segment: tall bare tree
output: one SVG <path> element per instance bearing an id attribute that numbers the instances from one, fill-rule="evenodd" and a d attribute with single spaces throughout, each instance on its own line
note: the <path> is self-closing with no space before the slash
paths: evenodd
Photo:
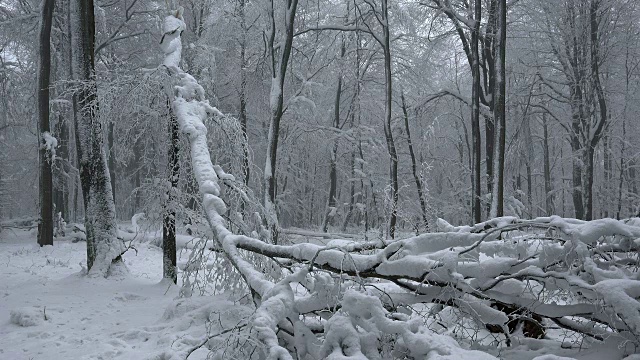
<path id="1" fill-rule="evenodd" d="M 94 51 L 95 42 L 94 0 L 71 0 L 72 58 L 72 71 L 74 80 L 78 83 L 79 88 L 74 95 L 76 146 L 85 211 L 85 228 L 87 244 L 87 268 L 90 275 L 107 276 L 111 273 L 112 265 L 123 262 L 121 257 L 125 250 L 124 242 L 117 237 L 116 214 L 104 145 L 102 125 L 97 116 L 98 106 Z"/>
<path id="2" fill-rule="evenodd" d="M 37 87 L 38 114 L 39 166 L 39 190 L 40 218 L 37 241 L 40 246 L 53 245 L 53 192 L 52 167 L 54 159 L 52 155 L 54 150 L 50 148 L 51 144 L 46 139 L 51 136 L 50 131 L 49 107 L 51 63 L 51 31 L 55 0 L 44 0 L 42 4 L 39 39 L 39 62 Z"/>
<path id="3" fill-rule="evenodd" d="M 505 0 L 497 0 L 497 4 L 496 8 L 497 14 L 497 35 L 495 39 L 495 56 L 498 58 L 494 61 L 495 67 L 495 85 L 492 99 L 493 103 L 493 120 L 495 127 L 495 136 L 492 193 L 492 197 L 490 217 L 504 216 L 504 178 L 506 133 L 506 30 L 507 25 L 506 20 L 507 5 Z"/>
<path id="4" fill-rule="evenodd" d="M 268 134 L 267 153 L 264 171 L 264 204 L 267 214 L 267 220 L 273 243 L 278 243 L 278 224 L 276 203 L 277 189 L 277 164 L 278 146 L 280 131 L 280 124 L 284 109 L 284 84 L 291 53 L 294 34 L 294 23 L 298 4 L 298 0 L 285 0 L 284 17 L 284 26 L 282 38 L 278 38 L 278 26 L 280 22 L 276 20 L 277 16 L 274 4 L 275 0 L 271 0 L 269 9 L 270 17 L 270 33 L 268 39 L 268 51 L 270 52 L 272 77 L 271 82 L 270 101 L 271 117 Z"/>

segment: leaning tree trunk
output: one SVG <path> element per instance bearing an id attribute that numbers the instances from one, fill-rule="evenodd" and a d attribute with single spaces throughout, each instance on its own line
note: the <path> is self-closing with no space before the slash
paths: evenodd
<path id="1" fill-rule="evenodd" d="M 117 229 L 114 203 L 111 188 L 110 176 L 108 169 L 101 122 L 97 117 L 98 105 L 94 61 L 95 22 L 93 0 L 72 0 L 72 18 L 73 79 L 79 82 L 80 88 L 74 96 L 74 110 L 77 114 L 75 123 L 76 143 L 85 211 L 85 225 L 87 245 L 87 268 L 90 275 L 109 276 L 113 264 L 122 263 L 121 255 L 125 252 L 124 242 L 117 238 Z"/>
<path id="2" fill-rule="evenodd" d="M 42 14 L 39 39 L 40 43 L 40 57 L 38 73 L 38 82 L 37 97 L 38 107 L 39 171 L 39 187 L 40 221 L 38 227 L 38 232 L 37 241 L 40 246 L 49 245 L 53 245 L 53 184 L 52 179 L 53 149 L 46 146 L 45 135 L 50 137 L 49 102 L 49 93 L 51 65 L 51 58 L 50 43 L 53 14 L 55 4 L 55 0 L 44 0 L 42 4 Z"/>
<path id="3" fill-rule="evenodd" d="M 404 92 L 401 92 L 401 99 L 402 109 L 404 117 L 404 122 L 410 156 L 411 160 L 412 170 L 413 177 L 416 184 L 419 202 L 420 203 L 421 215 L 425 229 L 425 231 L 429 231 L 429 224 L 427 215 L 426 204 L 425 196 L 424 195 L 422 182 L 417 170 L 417 166 L 415 154 L 412 141 L 408 117 L 408 112 L 405 100 Z"/>

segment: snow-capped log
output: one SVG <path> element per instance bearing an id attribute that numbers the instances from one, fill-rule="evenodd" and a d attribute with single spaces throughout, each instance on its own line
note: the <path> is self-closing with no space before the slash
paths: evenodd
<path id="1" fill-rule="evenodd" d="M 613 335 L 640 345 L 640 279 L 634 269 L 638 262 L 637 254 L 640 247 L 640 225 L 609 219 L 586 222 L 553 217 L 524 220 L 513 218 L 498 218 L 472 227 L 458 228 L 439 222 L 447 232 L 424 234 L 396 241 L 363 243 L 332 241 L 326 246 L 304 243 L 286 246 L 270 244 L 248 236 L 234 234 L 228 228 L 223 217 L 227 207 L 221 198 L 220 185 L 222 169 L 212 163 L 207 143 L 205 122 L 209 116 L 224 116 L 205 99 L 203 89 L 194 78 L 179 68 L 179 37 L 171 36 L 184 25 L 180 10 L 165 18 L 165 40 L 172 45 L 163 47 L 167 57 L 163 66 L 170 71 L 173 81 L 172 107 L 183 133 L 189 140 L 192 166 L 203 200 L 205 215 L 220 247 L 246 282 L 258 306 L 252 324 L 271 359 L 285 359 L 310 355 L 313 359 L 337 355 L 358 358 L 382 358 L 379 343 L 386 335 L 391 336 L 396 350 L 419 359 L 432 352 L 453 356 L 464 352 L 453 339 L 434 333 L 417 320 L 397 310 L 418 304 L 450 308 L 482 329 L 501 329 L 507 342 L 510 336 L 544 336 L 547 327 L 556 326 L 578 335 L 600 340 Z M 270 258 L 279 264 L 286 264 L 292 274 L 275 283 L 242 256 L 245 251 Z M 523 332 L 516 332 L 519 322 L 526 328 Z M 475 358 L 493 357 L 479 352 Z M 311 328 L 324 334 L 317 338 Z"/>

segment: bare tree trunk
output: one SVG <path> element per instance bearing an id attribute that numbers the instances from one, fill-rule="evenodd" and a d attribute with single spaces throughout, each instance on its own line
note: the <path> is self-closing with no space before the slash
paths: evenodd
<path id="1" fill-rule="evenodd" d="M 356 120 L 356 113 L 358 113 L 358 126 L 360 123 L 360 114 L 361 112 L 360 105 L 360 41 L 359 32 L 356 32 L 356 43 L 354 67 L 355 85 L 355 92 L 353 100 L 353 104 L 354 108 L 351 114 L 350 121 L 350 126 L 353 130 Z M 356 149 L 351 149 L 350 176 L 350 193 L 348 212 L 343 221 L 341 229 L 344 233 L 347 229 L 347 225 L 354 215 L 354 207 L 356 200 L 355 185 L 356 172 L 355 168 L 356 164 Z M 359 197 L 362 203 L 364 187 L 362 179 L 360 179 L 361 191 Z M 360 210 L 356 215 L 356 224 L 359 224 L 360 214 Z M 361 174 L 363 171 L 363 164 L 360 162 Z M 355 17 L 357 21 L 357 12 Z M 360 144 L 358 140 L 358 146 Z M 349 12 L 349 4 L 348 7 Z"/>
<path id="2" fill-rule="evenodd" d="M 525 167 L 527 182 L 527 206 L 529 217 L 531 218 L 535 217 L 534 213 L 533 196 L 533 171 L 532 167 L 534 162 L 534 150 L 531 125 L 532 118 L 524 110 L 523 115 L 524 118 L 522 126 L 523 130 L 522 136 L 524 137 L 524 154 L 520 157 L 521 161 L 523 160 Z M 517 108 L 514 118 L 518 119 L 520 115 Z"/>
<path id="3" fill-rule="evenodd" d="M 98 106 L 95 76 L 94 57 L 95 27 L 93 0 L 72 0 L 72 23 L 73 75 L 75 80 L 82 82 L 81 89 L 74 95 L 74 110 L 77 114 L 75 123 L 76 143 L 85 210 L 85 225 L 87 244 L 87 267 L 90 274 L 108 276 L 113 263 L 121 263 L 121 256 L 125 250 L 124 242 L 117 238 L 116 217 L 105 150 L 103 142 L 103 133 L 101 124 L 97 117 Z"/>
<path id="4" fill-rule="evenodd" d="M 67 166 L 60 164 L 54 174 L 57 179 L 56 184 L 54 187 L 54 202 L 56 213 L 60 212 L 64 219 L 68 219 L 69 213 L 69 208 L 68 204 L 69 200 L 69 187 L 68 185 L 69 171 L 66 170 Z M 58 142 L 57 157 L 68 162 L 69 158 L 68 142 L 69 143 L 69 133 L 67 125 L 63 116 L 59 114 L 56 134 Z"/>
<path id="5" fill-rule="evenodd" d="M 112 121 L 109 121 L 107 126 L 108 130 L 107 140 L 108 144 L 108 167 L 110 176 L 112 196 L 115 204 L 116 198 L 116 161 L 115 163 L 116 155 L 115 143 L 114 124 Z"/>
<path id="6" fill-rule="evenodd" d="M 322 232 L 327 232 L 328 226 L 335 215 L 337 208 L 336 190 L 337 186 L 337 166 L 338 138 L 334 142 L 330 155 L 330 170 L 329 172 L 330 184 L 328 201 L 322 228 Z M 340 131 L 340 106 L 342 91 L 342 72 L 340 69 L 339 72 L 337 82 L 336 94 L 334 102 L 334 109 L 333 126 L 336 131 Z M 341 44 L 340 57 L 341 61 L 344 58 L 346 49 L 345 46 L 344 37 Z"/>
<path id="7" fill-rule="evenodd" d="M 171 105 L 168 99 L 167 106 L 169 117 L 168 125 L 169 129 L 168 168 L 169 188 L 163 223 L 163 278 L 169 279 L 175 284 L 177 283 L 176 238 L 176 207 L 178 202 L 177 195 L 180 171 L 179 160 L 179 128 L 177 120 L 171 108 Z"/>
<path id="8" fill-rule="evenodd" d="M 544 178 L 545 200 L 545 205 L 546 215 L 549 216 L 554 214 L 554 198 L 552 192 L 551 176 L 550 165 L 550 159 L 548 137 L 549 139 L 548 130 L 547 115 L 546 112 L 542 114 L 543 136 L 543 156 Z"/>
<path id="9" fill-rule="evenodd" d="M 624 180 L 626 171 L 625 172 L 626 161 L 625 157 L 626 143 L 626 126 L 628 115 L 628 108 L 630 84 L 631 71 L 629 62 L 630 58 L 629 49 L 630 45 L 628 44 L 626 48 L 625 57 L 625 90 L 623 114 L 622 125 L 621 147 L 620 154 L 620 161 L 619 165 L 620 171 L 618 187 L 618 196 L 616 218 L 620 220 L 622 207 L 622 193 Z"/>
<path id="10" fill-rule="evenodd" d="M 600 4 L 601 0 L 591 0 L 589 12 L 590 17 L 591 59 L 591 67 L 592 75 L 591 77 L 597 97 L 599 110 L 599 119 L 593 130 L 590 129 L 589 134 L 593 134 L 587 145 L 587 151 L 584 153 L 589 157 L 585 160 L 587 164 L 586 172 L 586 177 L 587 181 L 586 188 L 587 193 L 585 195 L 586 205 L 585 220 L 591 220 L 593 217 L 593 181 L 594 175 L 593 162 L 593 158 L 596 146 L 602 137 L 608 121 L 608 114 L 607 105 L 602 85 L 600 79 L 600 58 L 599 53 L 600 49 L 599 30 L 599 14 L 601 14 Z"/>
<path id="11" fill-rule="evenodd" d="M 421 179 L 418 173 L 417 168 L 416 159 L 411 136 L 409 122 L 408 118 L 409 118 L 406 104 L 405 99 L 404 92 L 401 92 L 401 99 L 402 109 L 404 117 L 404 122 L 410 156 L 411 160 L 412 168 L 412 173 L 416 184 L 421 211 L 422 218 L 425 231 L 429 231 L 429 224 L 427 214 L 426 206 L 426 202 L 423 191 L 423 187 Z"/>
<path id="12" fill-rule="evenodd" d="M 483 50 L 485 89 L 486 93 L 491 95 L 491 99 L 485 100 L 491 112 L 495 114 L 496 100 L 496 92 L 497 67 L 496 58 L 500 56 L 496 52 L 500 39 L 495 38 L 500 30 L 499 19 L 499 2 L 502 0 L 489 0 L 487 24 L 483 41 Z M 486 170 L 486 183 L 488 193 L 493 193 L 494 189 L 495 154 L 496 134 L 496 119 L 494 115 L 494 118 L 485 117 L 485 148 Z M 491 209 L 492 201 L 487 206 L 487 213 L 491 214 Z M 482 90 L 479 90 L 479 96 L 482 96 Z"/>
<path id="13" fill-rule="evenodd" d="M 491 217 L 499 217 L 504 215 L 504 172 L 506 137 L 506 107 L 505 103 L 506 95 L 506 22 L 506 0 L 498 0 L 498 4 L 497 8 L 498 12 L 498 35 L 496 38 L 496 47 L 498 59 L 495 63 L 496 86 L 493 97 L 494 105 L 493 113 L 497 136 L 495 146 L 494 165 L 493 169 L 494 173 L 493 182 L 491 212 Z"/>
<path id="14" fill-rule="evenodd" d="M 337 203 L 336 199 L 337 177 L 337 161 L 338 139 L 336 139 L 331 150 L 330 157 L 330 165 L 329 174 L 330 184 L 327 205 L 323 222 L 322 229 L 323 232 L 327 232 L 328 226 L 335 214 Z M 340 104 L 342 89 L 342 75 L 338 77 L 336 94 L 334 104 L 334 114 L 333 127 L 337 130 L 339 130 L 340 122 Z M 342 51 L 343 55 L 345 49 L 343 44 Z"/>
<path id="15" fill-rule="evenodd" d="M 472 31 L 471 42 L 472 77 L 473 81 L 472 88 L 472 111 L 471 115 L 472 131 L 473 155 L 473 215 L 475 224 L 481 222 L 482 213 L 480 201 L 481 193 L 480 161 L 481 157 L 480 119 L 480 77 L 479 54 L 478 50 L 479 42 L 479 35 L 482 11 L 482 4 L 481 0 L 475 0 L 474 10 L 475 14 L 475 26 Z M 489 142 L 487 137 L 487 144 Z"/>
<path id="16" fill-rule="evenodd" d="M 341 231 L 345 232 L 347 228 L 349 222 L 353 216 L 355 199 L 355 151 L 352 150 L 350 160 L 350 167 L 349 190 L 349 202 L 347 212 L 342 223 L 341 227 Z"/>
<path id="17" fill-rule="evenodd" d="M 613 199 L 613 195 L 611 191 L 612 187 L 611 187 L 613 180 L 613 162 L 612 155 L 611 140 L 607 130 L 603 137 L 603 169 L 604 181 L 602 194 L 602 202 L 600 207 L 603 215 L 603 217 L 607 218 L 613 215 L 613 214 L 609 212 L 611 203 L 610 200 Z"/>
<path id="18" fill-rule="evenodd" d="M 249 153 L 247 126 L 247 120 L 246 105 L 247 107 L 246 94 L 247 81 L 246 70 L 247 63 L 246 54 L 246 39 L 247 33 L 245 10 L 246 6 L 246 0 L 240 0 L 240 6 L 241 37 L 240 48 L 240 88 L 239 101 L 240 105 L 239 112 L 239 117 L 243 139 L 242 147 L 243 153 L 242 165 L 243 175 L 243 182 L 245 186 L 248 186 L 250 178 Z"/>
<path id="19" fill-rule="evenodd" d="M 391 203 L 391 212 L 389 222 L 389 235 L 392 239 L 395 238 L 395 234 L 397 218 L 398 190 L 398 158 L 393 136 L 391 125 L 392 85 L 390 37 L 389 30 L 388 5 L 388 0 L 382 0 L 382 14 L 383 44 L 385 75 L 385 117 L 384 128 L 387 147 L 390 158 L 390 167 Z"/>
<path id="20" fill-rule="evenodd" d="M 267 220 L 274 245 L 278 243 L 278 228 L 276 203 L 277 189 L 276 181 L 277 177 L 276 173 L 277 167 L 277 151 L 279 138 L 280 124 L 283 115 L 284 89 L 284 83 L 292 47 L 294 32 L 294 23 L 298 0 L 286 0 L 287 6 L 285 13 L 285 34 L 282 43 L 279 40 L 276 44 L 276 22 L 274 8 L 274 0 L 271 0 L 270 6 L 271 24 L 271 31 L 269 39 L 269 46 L 271 58 L 272 72 L 272 80 L 270 96 L 271 119 L 269 127 L 267 150 L 267 154 L 264 173 L 265 189 L 265 207 L 267 214 Z M 279 51 L 279 59 L 275 59 L 278 54 L 277 48 Z"/>
<path id="21" fill-rule="evenodd" d="M 49 93 L 51 65 L 51 31 L 54 7 L 55 5 L 55 0 L 44 0 L 42 3 L 42 14 L 40 26 L 39 43 L 40 62 L 39 60 L 37 97 L 38 105 L 38 119 L 39 184 L 40 220 L 38 227 L 38 232 L 37 241 L 40 246 L 49 245 L 53 245 L 53 194 L 52 167 L 54 160 L 52 156 L 54 149 L 47 149 L 45 142 L 45 134 L 50 137 L 49 100 Z"/>

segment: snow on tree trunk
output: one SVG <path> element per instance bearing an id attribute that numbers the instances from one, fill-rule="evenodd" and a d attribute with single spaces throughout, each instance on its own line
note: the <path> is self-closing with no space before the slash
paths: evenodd
<path id="1" fill-rule="evenodd" d="M 101 124 L 97 117 L 98 105 L 94 63 L 94 44 L 95 34 L 94 5 L 92 0 L 71 0 L 72 35 L 72 71 L 74 80 L 78 82 L 80 89 L 74 94 L 75 130 L 81 184 L 85 209 L 85 222 L 87 245 L 87 267 L 89 275 L 106 277 L 110 274 L 113 266 L 122 261 L 121 256 L 125 250 L 124 242 L 117 238 L 117 228 L 114 204 Z"/>
<path id="2" fill-rule="evenodd" d="M 163 250 L 163 278 L 171 280 L 175 285 L 177 282 L 177 271 L 176 267 L 177 263 L 176 254 L 176 212 L 178 192 L 178 186 L 180 170 L 180 165 L 178 160 L 179 150 L 179 130 L 177 121 L 173 113 L 170 102 L 168 100 L 169 119 L 168 124 L 169 132 L 168 167 L 167 165 L 169 190 L 167 196 L 167 202 L 165 206 L 165 213 L 163 221 L 163 240 L 162 244 Z"/>
<path id="3" fill-rule="evenodd" d="M 271 57 L 272 77 L 271 81 L 270 98 L 271 121 L 269 127 L 267 146 L 267 153 L 264 171 L 264 182 L 265 186 L 264 203 L 266 218 L 271 234 L 273 244 L 278 242 L 278 223 L 276 203 L 277 189 L 277 161 L 280 124 L 283 115 L 284 87 L 285 78 L 291 53 L 294 34 L 294 22 L 297 8 L 298 0 L 288 0 L 286 4 L 284 20 L 284 38 L 276 43 L 277 23 L 274 2 L 270 2 L 270 13 L 271 29 L 269 39 L 269 49 Z"/>

